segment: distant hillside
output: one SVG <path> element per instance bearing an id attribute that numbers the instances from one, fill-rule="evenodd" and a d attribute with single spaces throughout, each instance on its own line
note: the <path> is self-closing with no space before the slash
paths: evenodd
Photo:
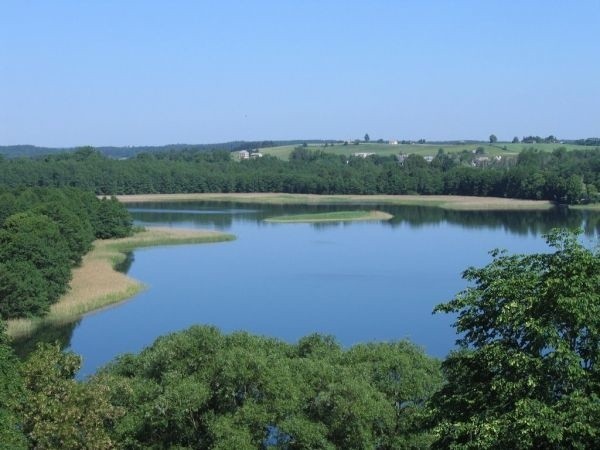
<path id="1" fill-rule="evenodd" d="M 159 146 L 111 146 L 93 147 L 106 156 L 112 158 L 128 158 L 136 155 L 140 153 L 150 153 L 188 150 L 202 151 L 223 150 L 228 151 L 245 150 L 286 145 L 298 145 L 303 143 L 316 144 L 334 141 L 316 140 L 298 140 L 276 141 L 264 140 L 266 141 L 233 141 L 221 143 L 203 144 L 174 144 Z M 36 157 L 64 152 L 72 152 L 82 147 L 64 147 L 60 148 L 50 147 L 41 147 L 30 145 L 11 145 L 7 146 L 0 146 L 0 154 L 8 158 L 31 157 Z"/>

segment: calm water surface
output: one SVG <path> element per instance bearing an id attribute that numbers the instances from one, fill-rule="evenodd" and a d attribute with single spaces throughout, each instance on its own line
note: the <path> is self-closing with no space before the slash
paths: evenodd
<path id="1" fill-rule="evenodd" d="M 222 230 L 238 236 L 234 242 L 154 248 L 135 251 L 121 268 L 131 276 L 144 282 L 149 288 L 131 300 L 109 309 L 87 316 L 69 327 L 43 331 L 37 340 L 60 339 L 65 346 L 83 356 L 84 364 L 80 376 L 86 376 L 122 352 L 136 352 L 153 342 L 158 336 L 186 328 L 193 324 L 212 324 L 227 332 L 238 330 L 277 337 L 292 342 L 312 332 L 333 334 L 344 346 L 372 340 L 394 340 L 407 338 L 420 345 L 431 355 L 442 357 L 454 346 L 455 334 L 451 327 L 452 316 L 431 314 L 435 305 L 449 299 L 466 286 L 460 275 L 470 265 L 482 266 L 491 260 L 487 252 L 494 248 L 505 248 L 512 252 L 538 252 L 547 248 L 541 235 L 556 226 L 585 226 L 587 240 L 597 235 L 600 228 L 598 216 L 560 210 L 541 212 L 452 212 L 435 208 L 378 206 L 394 215 L 393 221 L 326 224 L 270 224 L 263 221 L 267 217 L 285 214 L 328 211 L 351 208 L 327 206 L 279 206 L 207 203 L 164 203 L 130 205 L 137 224 Z"/>

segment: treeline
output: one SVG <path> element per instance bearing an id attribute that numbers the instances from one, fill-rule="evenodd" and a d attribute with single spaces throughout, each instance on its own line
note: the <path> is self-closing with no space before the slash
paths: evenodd
<path id="1" fill-rule="evenodd" d="M 577 145 L 591 146 L 600 147 L 600 138 L 588 138 L 584 139 L 579 139 L 572 142 Z"/>
<path id="2" fill-rule="evenodd" d="M 93 193 L 71 188 L 52 189 L 44 188 L 26 188 L 24 189 L 0 190 L 0 317 L 6 319 L 44 315 L 55 302 L 67 291 L 72 268 L 80 263 L 83 255 L 90 250 L 93 239 L 100 238 L 122 237 L 130 234 L 132 221 L 128 211 L 115 198 L 99 200 Z"/>
<path id="3" fill-rule="evenodd" d="M 362 449 L 425 448 L 431 441 L 431 435 L 415 426 L 431 393 L 440 388 L 442 381 L 439 361 L 425 355 L 422 350 L 407 342 L 366 344 L 344 350 L 330 337 L 314 335 L 302 339 L 294 345 L 270 338 L 252 336 L 242 332 L 224 335 L 213 327 L 196 327 L 160 339 L 138 355 L 123 355 L 87 382 L 79 383 L 72 379 L 81 361 L 73 353 L 61 353 L 58 346 L 43 345 L 22 364 L 0 347 L 0 377 L 5 373 L 11 376 L 5 383 L 10 387 L 0 401 L 0 439 L 12 444 L 11 448 L 113 448 L 262 449 Z M 2 404 L 5 408 L 2 422 Z"/>
<path id="4" fill-rule="evenodd" d="M 21 186 L 78 187 L 103 195 L 122 194 L 204 192 L 272 192 L 330 194 L 440 194 L 488 196 L 548 200 L 564 203 L 578 203 L 598 200 L 600 184 L 600 151 L 596 149 L 566 151 L 563 147 L 549 153 L 531 149 L 523 151 L 516 159 L 498 159 L 468 152 L 449 154 L 441 150 L 429 164 L 421 156 L 411 155 L 401 160 L 393 156 L 348 157 L 299 147 L 292 154 L 289 162 L 267 156 L 239 162 L 232 161 L 229 152 L 208 152 L 184 151 L 153 154 L 141 154 L 130 160 L 114 160 L 106 158 L 91 148 L 82 149 L 74 153 L 56 155 L 35 159 L 0 160 L 0 186 L 16 187 Z"/>

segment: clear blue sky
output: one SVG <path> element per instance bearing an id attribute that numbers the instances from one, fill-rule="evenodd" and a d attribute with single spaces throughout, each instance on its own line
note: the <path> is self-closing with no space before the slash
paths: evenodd
<path id="1" fill-rule="evenodd" d="M 588 1 L 284 1 L 46 1 L 0 0 L 0 145 L 26 143 L 51 146 L 96 145 L 150 145 L 264 139 L 354 138 L 369 133 L 372 138 L 441 139 L 485 138 L 494 132 L 501 140 L 531 134 L 576 138 L 600 135 L 600 0 Z"/>

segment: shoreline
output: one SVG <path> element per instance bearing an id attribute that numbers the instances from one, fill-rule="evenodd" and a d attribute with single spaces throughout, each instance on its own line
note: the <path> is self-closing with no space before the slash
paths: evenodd
<path id="1" fill-rule="evenodd" d="M 306 194 L 261 193 L 184 193 L 182 194 L 156 194 L 116 195 L 117 199 L 124 203 L 168 202 L 179 201 L 183 202 L 192 201 L 205 201 L 251 203 L 275 204 L 279 205 L 294 204 L 330 204 L 334 205 L 345 204 L 382 204 L 416 206 L 438 207 L 446 209 L 471 211 L 486 210 L 547 210 L 555 206 L 552 202 L 543 200 L 527 200 L 490 197 L 435 195 L 428 196 L 422 195 L 328 195 Z"/>
<path id="2" fill-rule="evenodd" d="M 116 267 L 125 260 L 127 253 L 139 248 L 169 245 L 196 244 L 230 241 L 236 238 L 232 235 L 214 231 L 188 230 L 171 228 L 147 227 L 145 230 L 125 238 L 94 241 L 93 248 L 84 257 L 80 266 L 73 268 L 68 292 L 56 303 L 52 305 L 48 314 L 43 317 L 27 319 L 13 319 L 7 321 L 6 333 L 14 341 L 29 337 L 41 328 L 54 325 L 62 325 L 73 322 L 87 314 L 96 312 L 131 298 L 145 289 L 145 284 L 118 271 Z"/>
<path id="3" fill-rule="evenodd" d="M 263 221 L 271 223 L 311 223 L 334 222 L 376 221 L 383 221 L 392 219 L 393 215 L 380 211 L 362 211 L 339 211 L 331 213 L 326 213 L 304 214 L 280 216 L 268 218 Z"/>

